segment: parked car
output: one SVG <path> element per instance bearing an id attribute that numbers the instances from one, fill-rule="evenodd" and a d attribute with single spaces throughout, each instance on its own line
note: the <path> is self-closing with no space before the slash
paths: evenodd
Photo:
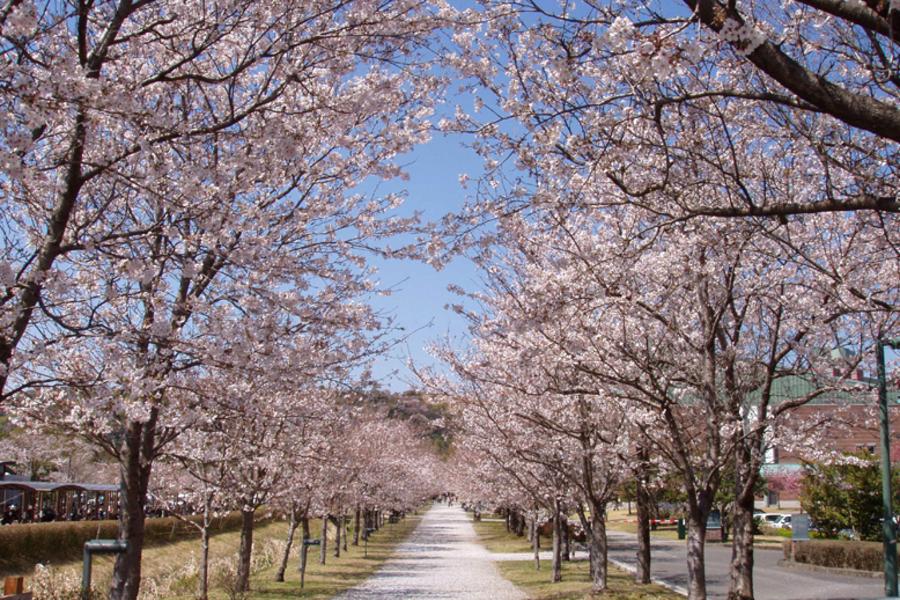
<path id="1" fill-rule="evenodd" d="M 782 513 L 762 513 L 761 517 L 763 521 L 763 524 L 772 527 L 777 527 L 776 523 L 786 516 L 790 516 Z"/>
<path id="2" fill-rule="evenodd" d="M 791 522 L 791 515 L 787 514 L 788 515 L 782 515 L 779 519 L 774 522 L 772 526 L 777 528 L 788 529 L 792 529 Z"/>

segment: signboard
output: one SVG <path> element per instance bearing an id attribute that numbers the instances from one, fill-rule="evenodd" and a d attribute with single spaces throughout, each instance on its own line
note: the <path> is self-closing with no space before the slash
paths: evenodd
<path id="1" fill-rule="evenodd" d="M 809 540 L 810 519 L 808 514 L 791 514 L 792 540 Z"/>
<path id="2" fill-rule="evenodd" d="M 721 513 L 717 510 L 710 511 L 707 521 L 706 534 L 705 541 L 716 542 L 724 541 L 724 537 L 722 527 Z"/>

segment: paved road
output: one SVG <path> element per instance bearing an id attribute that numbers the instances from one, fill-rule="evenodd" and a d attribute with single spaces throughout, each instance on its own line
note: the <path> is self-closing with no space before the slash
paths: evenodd
<path id="1" fill-rule="evenodd" d="M 371 577 L 362 584 L 338 596 L 342 600 L 408 599 L 519 600 L 526 598 L 525 594 L 501 577 L 488 552 L 478 541 L 473 527 L 466 513 L 457 506 L 451 507 L 436 503 L 425 515 L 408 540 L 400 545 L 396 556 L 388 561 Z"/>
<path id="2" fill-rule="evenodd" d="M 856 600 L 883 598 L 883 580 L 879 578 L 847 577 L 789 569 L 777 566 L 777 562 L 783 557 L 782 551 L 755 549 L 754 588 L 755 596 L 762 600 Z M 652 540 L 652 552 L 651 573 L 654 578 L 681 588 L 686 588 L 687 582 L 686 567 L 686 551 L 684 541 Z M 730 545 L 711 544 L 706 547 L 706 569 L 709 598 L 723 598 L 727 595 L 730 557 Z M 617 532 L 609 532 L 609 560 L 634 566 L 637 547 L 634 535 Z"/>

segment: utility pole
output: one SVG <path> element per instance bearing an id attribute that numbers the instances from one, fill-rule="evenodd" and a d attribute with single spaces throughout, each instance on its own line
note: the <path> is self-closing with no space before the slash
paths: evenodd
<path id="1" fill-rule="evenodd" d="M 892 501 L 892 485 L 890 451 L 890 420 L 887 399 L 887 391 L 885 357 L 885 346 L 895 349 L 900 348 L 900 339 L 892 340 L 884 340 L 878 339 L 876 343 L 877 382 L 880 417 L 882 487 L 883 501 L 883 527 L 885 594 L 888 597 L 898 597 L 897 558 L 897 550 L 896 529 L 893 518 Z"/>

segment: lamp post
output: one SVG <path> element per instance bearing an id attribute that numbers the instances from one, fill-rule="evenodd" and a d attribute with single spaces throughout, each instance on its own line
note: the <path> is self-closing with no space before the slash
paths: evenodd
<path id="1" fill-rule="evenodd" d="M 890 597 L 898 597 L 897 560 L 897 549 L 896 530 L 893 519 L 892 504 L 890 446 L 890 439 L 889 428 L 890 424 L 887 397 L 885 358 L 884 350 L 886 346 L 895 349 L 900 348 L 900 339 L 888 340 L 879 339 L 876 343 L 876 353 L 878 396 L 880 415 L 882 490 L 883 498 L 883 519 L 885 596 Z"/>

